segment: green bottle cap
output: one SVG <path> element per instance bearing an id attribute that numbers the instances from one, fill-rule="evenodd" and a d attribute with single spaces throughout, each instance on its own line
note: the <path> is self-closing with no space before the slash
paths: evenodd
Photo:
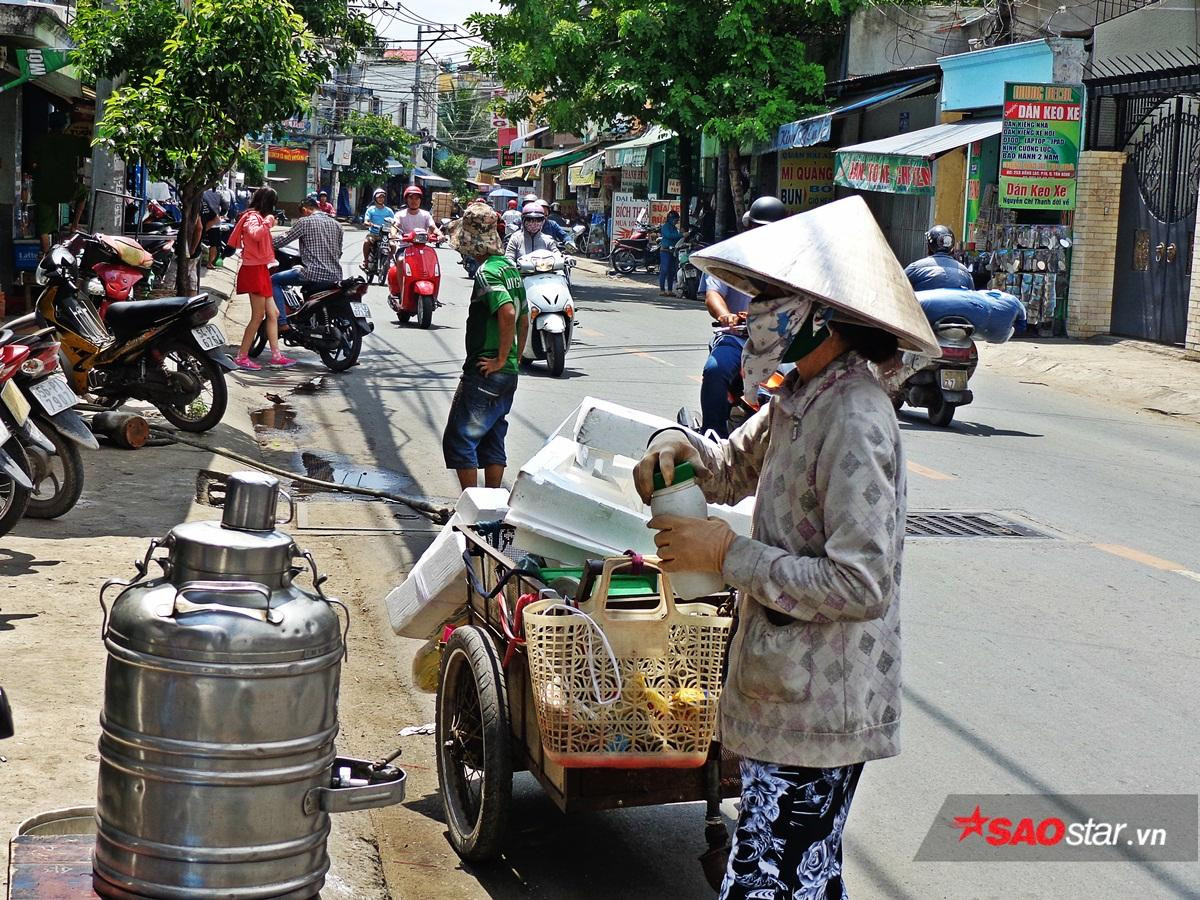
<path id="1" fill-rule="evenodd" d="M 695 471 L 691 463 L 685 461 L 677 464 L 674 470 L 674 480 L 672 486 L 678 485 L 686 481 L 695 479 Z M 656 467 L 653 477 L 653 486 L 655 491 L 663 490 L 668 487 L 660 470 Z"/>

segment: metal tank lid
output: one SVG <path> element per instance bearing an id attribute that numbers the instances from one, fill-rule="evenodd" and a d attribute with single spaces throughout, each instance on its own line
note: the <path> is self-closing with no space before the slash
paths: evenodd
<path id="1" fill-rule="evenodd" d="M 172 529 L 169 539 L 171 580 L 177 584 L 192 580 L 228 580 L 251 579 L 275 588 L 283 585 L 292 562 L 294 543 L 291 536 L 276 529 L 276 506 L 281 496 L 291 502 L 290 497 L 279 489 L 279 481 L 271 476 L 255 472 L 235 472 L 228 477 L 222 520 L 183 523 Z"/>

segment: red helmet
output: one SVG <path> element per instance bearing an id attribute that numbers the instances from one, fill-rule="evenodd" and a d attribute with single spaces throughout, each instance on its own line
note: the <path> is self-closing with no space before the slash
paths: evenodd
<path id="1" fill-rule="evenodd" d="M 413 195 L 423 198 L 423 191 L 419 186 L 413 185 L 409 185 L 403 192 L 403 197 L 406 198 Z"/>
<path id="2" fill-rule="evenodd" d="M 518 205 L 517 201 L 514 199 L 510 199 L 507 204 L 508 209 L 516 209 Z"/>

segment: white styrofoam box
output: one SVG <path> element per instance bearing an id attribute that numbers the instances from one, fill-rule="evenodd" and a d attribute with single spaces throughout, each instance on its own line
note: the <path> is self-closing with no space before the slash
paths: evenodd
<path id="1" fill-rule="evenodd" d="M 508 509 L 509 490 L 501 488 L 465 488 L 455 506 L 454 522 L 467 525 L 502 520 Z"/>
<path id="2" fill-rule="evenodd" d="M 677 423 L 664 418 L 596 398 L 586 396 L 575 414 L 573 436 L 578 443 L 605 453 L 623 456 L 637 460 L 642 457 L 651 435 L 664 428 L 679 427 Z"/>
<path id="3" fill-rule="evenodd" d="M 562 436 L 553 438 L 520 469 L 510 497 L 508 514 L 505 521 L 518 529 L 516 544 L 524 549 L 553 557 L 565 563 L 578 563 L 598 555 L 618 555 L 628 549 L 644 553 L 653 553 L 653 535 L 646 527 L 650 512 L 637 496 L 632 484 L 633 461 L 627 458 L 606 459 L 582 454 L 588 467 L 577 465 L 578 444 Z"/>
<path id="4" fill-rule="evenodd" d="M 466 566 L 463 557 L 466 547 L 466 539 L 448 524 L 419 559 L 406 579 L 388 594 L 385 601 L 393 631 L 405 637 L 427 639 L 438 633 L 446 621 L 454 617 L 467 603 Z"/>
<path id="5" fill-rule="evenodd" d="M 516 545 L 523 549 L 569 565 L 582 564 L 585 560 L 620 555 L 629 550 L 645 554 L 654 554 L 654 533 L 646 527 L 652 514 L 649 507 L 641 502 L 634 488 L 632 474 L 635 461 L 627 457 L 596 454 L 590 447 L 582 447 L 564 436 L 554 437 L 520 469 L 510 497 L 506 523 L 517 528 Z M 754 499 L 749 497 L 733 507 L 709 504 L 709 514 L 724 520 L 740 535 L 750 536 Z"/>

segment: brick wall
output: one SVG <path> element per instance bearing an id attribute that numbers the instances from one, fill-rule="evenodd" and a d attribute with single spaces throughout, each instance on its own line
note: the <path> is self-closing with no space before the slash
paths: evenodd
<path id="1" fill-rule="evenodd" d="M 1081 339 L 1108 332 L 1111 326 L 1114 272 L 1122 170 L 1126 157 L 1125 152 L 1103 151 L 1086 151 L 1080 155 L 1077 188 L 1077 203 L 1074 221 L 1072 261 L 1067 322 L 1067 331 L 1070 336 Z"/>
<path id="2" fill-rule="evenodd" d="M 1191 359 L 1200 360 L 1200 239 L 1193 238 L 1193 255 L 1191 269 L 1191 278 L 1186 330 L 1185 335 L 1185 356 Z M 1199 218 L 1196 225 L 1200 225 Z"/>

